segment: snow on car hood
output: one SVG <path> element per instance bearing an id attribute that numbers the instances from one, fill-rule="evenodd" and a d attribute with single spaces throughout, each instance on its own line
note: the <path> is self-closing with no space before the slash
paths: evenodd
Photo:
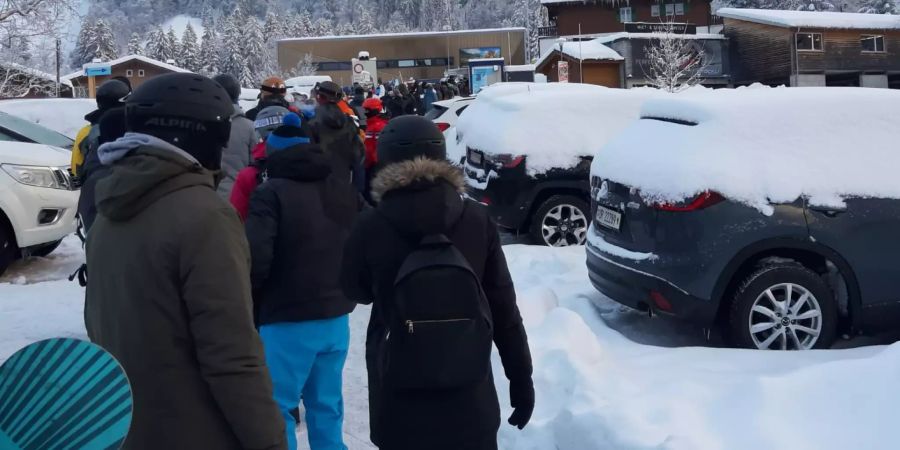
<path id="1" fill-rule="evenodd" d="M 639 117 L 640 105 L 648 99 L 666 94 L 650 89 L 623 90 L 583 84 L 501 83 L 483 90 L 460 118 L 457 127 L 466 146 L 491 154 L 527 155 L 527 168 L 530 173 L 541 173 L 553 168 L 569 168 L 578 164 L 581 157 L 593 155 L 610 139 Z"/>
<path id="2" fill-rule="evenodd" d="M 592 174 L 640 189 L 645 198 L 661 201 L 678 201 L 708 190 L 719 192 L 727 198 L 754 206 L 767 213 L 771 203 L 791 202 L 802 196 L 808 197 L 813 205 L 841 206 L 845 197 L 900 198 L 896 169 L 900 164 L 900 92 L 883 89 L 844 88 L 775 88 L 704 91 L 693 95 L 653 99 L 643 105 L 641 117 L 597 153 L 593 162 Z"/>
<path id="3" fill-rule="evenodd" d="M 0 143 L 0 164 L 9 164 L 39 166 L 58 167 L 69 166 L 71 163 L 71 153 L 67 150 L 55 147 L 39 144 L 5 141 L 0 142 Z"/>

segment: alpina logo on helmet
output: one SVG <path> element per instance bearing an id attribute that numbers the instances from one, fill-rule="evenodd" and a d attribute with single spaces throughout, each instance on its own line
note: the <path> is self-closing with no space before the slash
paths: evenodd
<path id="1" fill-rule="evenodd" d="M 150 126 L 168 128 L 177 128 L 197 132 L 206 132 L 207 130 L 206 126 L 201 122 L 188 119 L 157 117 L 151 117 L 143 124 L 146 126 Z"/>

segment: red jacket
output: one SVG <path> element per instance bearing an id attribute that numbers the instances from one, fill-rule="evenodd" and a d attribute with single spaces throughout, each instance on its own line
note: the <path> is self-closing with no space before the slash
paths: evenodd
<path id="1" fill-rule="evenodd" d="M 266 146 L 265 142 L 260 142 L 252 151 L 252 155 L 254 159 L 254 163 L 240 171 L 237 176 L 230 195 L 230 202 L 237 211 L 242 220 L 245 221 L 248 214 L 250 198 L 254 190 L 257 186 L 258 177 L 260 170 L 260 163 L 265 160 L 266 152 Z"/>
<path id="2" fill-rule="evenodd" d="M 377 116 L 367 119 L 367 124 L 365 144 L 365 169 L 369 169 L 377 163 L 377 146 L 378 136 L 387 124 L 388 120 L 381 116 Z"/>

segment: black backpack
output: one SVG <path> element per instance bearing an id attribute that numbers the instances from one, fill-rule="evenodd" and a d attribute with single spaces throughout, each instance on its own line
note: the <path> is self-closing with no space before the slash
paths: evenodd
<path id="1" fill-rule="evenodd" d="M 444 234 L 425 236 L 403 262 L 395 279 L 392 303 L 388 310 L 388 332 L 382 357 L 385 384 L 396 390 L 427 390 L 460 388 L 483 381 L 490 376 L 493 324 L 490 309 L 480 281 L 466 259 Z"/>

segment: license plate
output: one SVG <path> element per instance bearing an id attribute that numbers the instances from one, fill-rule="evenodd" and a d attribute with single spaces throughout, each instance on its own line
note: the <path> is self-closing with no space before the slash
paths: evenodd
<path id="1" fill-rule="evenodd" d="M 469 159 L 473 165 L 480 165 L 482 162 L 482 158 L 483 156 L 481 152 L 475 151 L 470 151 L 469 158 Z"/>
<path id="2" fill-rule="evenodd" d="M 596 213 L 596 220 L 599 224 L 611 229 L 618 230 L 620 229 L 622 214 L 611 209 L 598 205 Z"/>

